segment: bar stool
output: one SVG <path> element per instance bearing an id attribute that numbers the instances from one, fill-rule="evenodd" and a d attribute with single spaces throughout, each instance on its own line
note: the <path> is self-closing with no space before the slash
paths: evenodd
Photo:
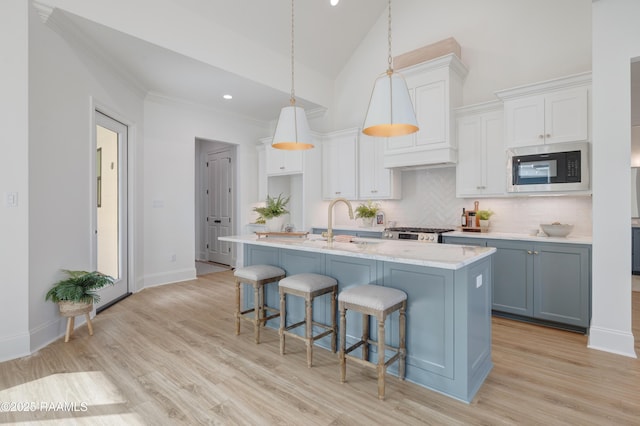
<path id="1" fill-rule="evenodd" d="M 314 341 L 333 333 L 331 344 L 332 351 L 336 353 L 336 343 L 337 335 L 335 314 L 336 310 L 337 282 L 334 278 L 314 273 L 302 273 L 282 279 L 279 283 L 280 305 L 280 354 L 284 356 L 286 335 L 303 340 L 306 345 L 308 367 L 312 367 L 312 350 Z M 286 294 L 294 295 L 305 299 L 305 316 L 304 320 L 286 327 Z M 318 323 L 313 321 L 313 298 L 331 293 L 331 325 Z M 305 324 L 305 335 L 301 336 L 290 331 Z M 313 337 L 313 326 L 321 327 L 325 331 Z"/>
<path id="2" fill-rule="evenodd" d="M 278 267 L 269 265 L 254 265 L 236 269 L 234 273 L 236 288 L 236 311 L 235 315 L 236 335 L 240 334 L 240 321 L 241 319 L 254 323 L 254 331 L 255 343 L 259 345 L 260 335 L 260 326 L 264 325 L 268 320 L 278 317 L 281 313 L 276 309 L 272 308 L 265 305 L 264 296 L 264 286 L 270 283 L 274 283 L 284 278 L 286 274 L 284 270 Z M 241 309 L 240 291 L 241 283 L 251 284 L 254 289 L 254 307 L 243 311 Z M 269 316 L 265 316 L 265 312 L 275 312 Z M 249 312 L 254 314 L 248 317 Z"/>
<path id="3" fill-rule="evenodd" d="M 399 363 L 398 375 L 400 379 L 404 381 L 405 371 L 406 345 L 405 339 L 406 325 L 406 309 L 407 295 L 403 291 L 376 285 L 361 285 L 359 286 L 351 287 L 341 292 L 338 297 L 340 317 L 340 350 L 339 354 L 341 373 L 341 383 L 345 383 L 346 373 L 346 362 L 347 358 L 369 367 L 376 367 L 378 379 L 378 398 L 383 401 L 385 394 L 385 376 L 387 367 L 398 359 Z M 361 339 L 346 349 L 346 310 L 351 310 L 362 313 L 363 328 Z M 399 309 L 399 347 L 388 346 L 385 343 L 385 320 L 388 315 Z M 369 316 L 376 316 L 378 332 L 377 342 L 369 339 Z M 370 344 L 378 346 L 378 359 L 376 365 L 369 361 L 369 348 Z M 348 354 L 362 345 L 362 359 Z M 387 349 L 395 350 L 395 354 L 385 363 L 385 353 Z"/>

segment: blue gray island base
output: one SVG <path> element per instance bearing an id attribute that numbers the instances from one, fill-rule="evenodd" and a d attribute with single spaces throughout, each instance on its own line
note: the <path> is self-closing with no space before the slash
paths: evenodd
<path id="1" fill-rule="evenodd" d="M 275 247 L 244 242 L 244 265 L 267 264 L 281 267 L 290 275 L 301 273 L 316 273 L 330 276 L 338 280 L 339 292 L 353 285 L 376 284 L 403 290 L 408 294 L 406 342 L 407 347 L 406 380 L 467 403 L 471 402 L 492 368 L 491 349 L 491 302 L 492 256 L 486 256 L 456 269 L 448 269 L 367 258 Z M 287 325 L 301 321 L 304 316 L 304 303 L 296 298 L 287 298 Z M 314 304 L 313 321 L 328 324 L 333 313 L 330 303 L 319 298 Z M 347 345 L 358 340 L 361 332 L 361 315 L 348 311 Z M 386 342 L 391 345 L 398 346 L 398 312 L 388 318 Z M 269 306 L 279 307 L 278 286 L 266 286 L 265 300 Z M 252 291 L 243 291 L 243 304 L 253 306 Z M 331 348 L 328 337 L 315 343 L 327 349 Z M 268 322 L 267 327 L 279 328 L 279 318 Z M 377 339 L 375 323 L 371 322 L 371 339 Z M 393 364 L 387 372 L 397 376 L 397 367 Z M 375 361 L 378 355 L 372 346 L 370 356 Z M 340 368 L 336 356 L 336 369 Z"/>

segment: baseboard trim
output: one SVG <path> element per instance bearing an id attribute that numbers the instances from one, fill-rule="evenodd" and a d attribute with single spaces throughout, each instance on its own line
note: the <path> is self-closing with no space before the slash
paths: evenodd
<path id="1" fill-rule="evenodd" d="M 0 362 L 8 361 L 14 359 L 30 355 L 30 337 L 28 333 L 22 333 L 14 336 L 8 336 L 0 340 Z"/>
<path id="2" fill-rule="evenodd" d="M 638 358 L 634 348 L 634 337 L 632 333 L 623 332 L 618 330 L 609 329 L 592 325 L 590 329 L 589 338 L 587 346 L 589 348 L 603 351 L 634 358 Z"/>
<path id="3" fill-rule="evenodd" d="M 172 283 L 185 281 L 192 280 L 196 280 L 196 274 L 195 263 L 194 267 L 185 269 L 168 272 L 148 275 L 144 277 L 144 288 L 158 286 Z"/>

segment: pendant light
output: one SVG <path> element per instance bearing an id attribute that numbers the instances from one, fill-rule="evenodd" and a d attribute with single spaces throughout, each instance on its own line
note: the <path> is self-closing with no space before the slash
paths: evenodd
<path id="1" fill-rule="evenodd" d="M 291 90 L 290 105 L 282 108 L 272 142 L 272 147 L 284 150 L 304 150 L 313 148 L 315 146 L 311 142 L 311 135 L 309 126 L 304 109 L 296 104 L 294 86 L 294 0 L 291 3 Z"/>
<path id="2" fill-rule="evenodd" d="M 370 100 L 362 132 L 370 136 L 390 137 L 410 134 L 419 131 L 413 107 L 406 82 L 401 75 L 393 71 L 391 48 L 391 0 L 389 0 L 388 13 L 388 70 L 376 79 Z"/>

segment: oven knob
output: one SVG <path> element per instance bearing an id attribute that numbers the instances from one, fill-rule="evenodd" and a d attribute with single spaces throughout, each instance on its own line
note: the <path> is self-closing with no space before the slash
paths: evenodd
<path id="1" fill-rule="evenodd" d="M 426 238 L 425 237 L 424 235 L 419 235 L 419 240 L 422 241 Z"/>
<path id="2" fill-rule="evenodd" d="M 432 241 L 434 240 L 434 237 L 433 236 L 429 236 L 429 240 Z"/>

